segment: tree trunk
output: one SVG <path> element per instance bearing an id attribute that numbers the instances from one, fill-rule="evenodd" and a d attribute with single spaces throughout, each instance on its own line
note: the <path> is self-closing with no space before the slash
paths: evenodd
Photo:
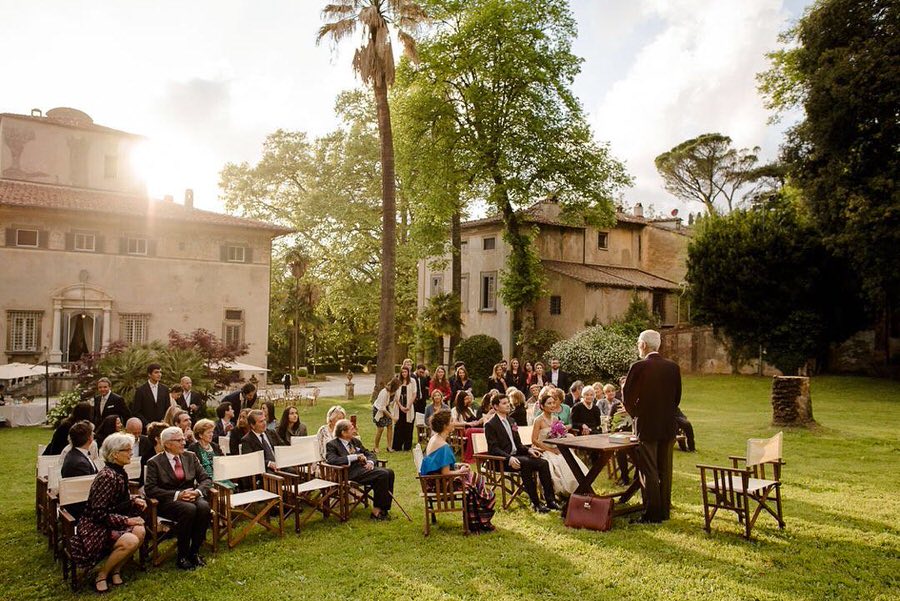
<path id="1" fill-rule="evenodd" d="M 773 411 L 773 425 L 780 426 L 802 426 L 814 423 L 809 382 L 809 377 L 787 376 L 774 376 L 773 381 L 771 399 Z"/>
<path id="2" fill-rule="evenodd" d="M 451 289 L 454 297 L 461 299 L 461 216 L 459 210 L 453 212 L 451 219 L 451 237 L 452 269 L 451 274 L 452 278 Z M 449 358 L 448 363 L 452 363 L 456 346 L 459 342 L 460 334 L 455 334 L 450 336 L 449 343 Z M 460 302 L 460 310 L 462 310 L 462 306 Z"/>
<path id="3" fill-rule="evenodd" d="M 386 83 L 376 78 L 373 86 L 375 95 L 378 125 L 381 146 L 382 190 L 382 215 L 383 219 L 382 240 L 382 263 L 380 301 L 380 313 L 377 344 L 376 390 L 382 384 L 387 382 L 394 376 L 395 286 L 396 231 L 395 166 L 391 122 Z"/>

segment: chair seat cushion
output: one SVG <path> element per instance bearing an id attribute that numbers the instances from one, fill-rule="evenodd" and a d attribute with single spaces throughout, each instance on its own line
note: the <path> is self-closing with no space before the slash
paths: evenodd
<path id="1" fill-rule="evenodd" d="M 230 506 L 235 507 L 279 498 L 279 495 L 262 489 L 257 489 L 230 495 Z"/>
<path id="2" fill-rule="evenodd" d="M 748 481 L 747 493 L 754 493 L 777 484 L 778 484 L 778 481 L 753 478 L 749 478 Z M 732 487 L 734 491 L 740 493 L 744 492 L 742 478 L 735 476 L 731 476 Z M 716 483 L 714 482 L 706 482 L 706 487 L 711 490 L 717 490 Z"/>
<path id="3" fill-rule="evenodd" d="M 338 486 L 338 484 L 331 481 L 317 478 L 315 478 L 305 482 L 299 483 L 294 486 L 293 489 L 295 493 L 300 494 L 316 491 Z"/>

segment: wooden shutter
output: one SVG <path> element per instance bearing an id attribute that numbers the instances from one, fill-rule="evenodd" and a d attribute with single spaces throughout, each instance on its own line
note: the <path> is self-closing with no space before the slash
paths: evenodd
<path id="1" fill-rule="evenodd" d="M 105 236 L 95 235 L 95 252 L 101 253 L 105 252 Z"/>
<path id="2" fill-rule="evenodd" d="M 65 250 L 70 251 L 74 250 L 74 234 L 70 232 L 65 233 Z"/>
<path id="3" fill-rule="evenodd" d="M 5 233 L 5 246 L 11 247 L 16 245 L 16 230 L 13 228 L 6 228 Z"/>

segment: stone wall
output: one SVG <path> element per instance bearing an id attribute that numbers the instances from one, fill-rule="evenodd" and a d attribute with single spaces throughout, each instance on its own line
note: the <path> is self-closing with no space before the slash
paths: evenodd
<path id="1" fill-rule="evenodd" d="M 711 326 L 694 326 L 692 327 L 679 327 L 661 330 L 661 353 L 666 357 L 678 363 L 683 373 L 704 374 L 730 374 L 735 373 L 750 375 L 759 373 L 758 360 L 753 360 L 740 366 L 736 372 L 733 368 L 727 348 L 723 341 L 716 336 Z M 768 363 L 764 363 L 762 373 L 770 376 L 781 375 L 780 371 Z"/>

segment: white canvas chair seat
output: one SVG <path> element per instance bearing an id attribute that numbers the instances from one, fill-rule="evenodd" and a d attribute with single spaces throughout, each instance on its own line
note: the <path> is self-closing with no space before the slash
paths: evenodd
<path id="1" fill-rule="evenodd" d="M 320 457 L 317 436 L 293 436 L 289 446 L 278 446 L 274 448 L 279 475 L 285 479 L 285 502 L 290 512 L 294 512 L 296 532 L 317 512 L 321 512 L 324 517 L 339 513 L 340 498 L 339 494 L 339 483 L 318 476 Z"/>
<path id="2" fill-rule="evenodd" d="M 311 480 L 306 482 L 296 484 L 292 487 L 293 491 L 299 494 L 303 494 L 337 486 L 337 484 L 328 480 L 317 478 Z"/>
<path id="3" fill-rule="evenodd" d="M 231 507 L 238 507 L 254 503 L 266 501 L 279 498 L 279 495 L 262 489 L 258 489 L 229 495 L 229 500 Z"/>
<path id="4" fill-rule="evenodd" d="M 749 478 L 746 492 L 751 493 L 758 492 L 764 489 L 778 484 L 778 481 L 753 478 Z M 743 484 L 742 478 L 737 476 L 731 476 L 731 485 L 734 491 L 738 493 L 745 492 Z M 711 490 L 717 490 L 716 483 L 711 481 L 705 483 L 707 488 Z"/>
<path id="5" fill-rule="evenodd" d="M 231 549 L 247 536 L 253 527 L 258 525 L 282 537 L 284 528 L 283 479 L 275 474 L 267 473 L 263 450 L 252 453 L 239 455 L 219 456 L 213 458 L 213 472 L 215 476 L 211 498 L 213 533 L 213 549 L 217 550 L 219 541 L 222 537 L 221 531 L 224 527 L 228 545 Z M 237 480 L 246 477 L 251 483 L 253 489 L 241 492 L 234 492 L 230 487 L 221 483 L 227 480 Z M 269 513 L 277 507 L 278 511 L 278 525 L 271 524 Z M 248 521 L 239 531 L 235 525 L 242 520 Z M 256 488 L 258 478 L 262 483 L 262 488 Z"/>
<path id="6" fill-rule="evenodd" d="M 68 580 L 71 574 L 71 584 L 74 591 L 77 587 L 79 580 L 78 567 L 73 560 L 69 544 L 76 533 L 76 519 L 65 509 L 70 505 L 87 501 L 96 475 L 61 478 L 58 481 L 58 488 L 56 500 L 58 508 L 51 517 L 53 524 L 51 536 L 54 548 L 54 554 L 62 557 L 62 568 L 64 580 Z M 52 468 L 58 472 L 59 468 Z"/>
<path id="7" fill-rule="evenodd" d="M 226 435 L 227 436 L 219 436 L 217 443 L 225 456 L 230 454 L 230 437 Z"/>

